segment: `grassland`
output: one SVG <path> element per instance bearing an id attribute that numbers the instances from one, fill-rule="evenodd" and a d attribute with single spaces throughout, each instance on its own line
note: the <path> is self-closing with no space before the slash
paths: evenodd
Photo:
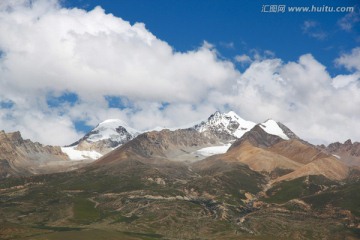
<path id="1" fill-rule="evenodd" d="M 338 239 L 333 237 L 347 236 L 352 240 L 360 236 L 354 227 L 348 225 L 359 220 L 355 219 L 349 221 L 335 215 L 320 218 L 318 213 L 325 210 L 322 203 L 328 203 L 340 209 L 347 209 L 359 216 L 359 183 L 340 185 L 319 177 L 302 178 L 276 185 L 267 191 L 269 197 L 262 199 L 268 203 L 259 208 L 253 207 L 246 199 L 245 193 L 256 195 L 262 188 L 266 182 L 263 176 L 242 165 L 216 165 L 193 173 L 185 172 L 174 176 L 171 170 L 139 164 L 136 169 L 124 167 L 117 170 L 72 172 L 23 178 L 5 179 L 0 182 L 0 239 L 35 239 L 40 240 L 75 239 L 225 239 Z M 293 198 L 299 198 L 314 207 L 304 214 L 301 208 L 290 208 L 285 204 Z M 160 184 L 148 179 L 162 178 L 164 183 Z M 177 172 L 189 170 L 182 168 Z"/>

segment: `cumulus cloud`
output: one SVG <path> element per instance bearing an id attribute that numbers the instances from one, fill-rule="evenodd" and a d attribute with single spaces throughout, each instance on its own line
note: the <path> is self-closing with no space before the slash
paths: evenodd
<path id="1" fill-rule="evenodd" d="M 285 63 L 278 59 L 270 59 L 252 63 L 248 69 L 243 73 L 239 81 L 239 92 L 233 103 L 236 110 L 251 119 L 257 121 L 262 121 L 267 118 L 271 117 L 282 121 L 302 137 L 312 142 L 329 142 L 339 140 L 345 140 L 348 138 L 358 139 L 360 132 L 356 126 L 360 110 L 356 107 L 360 102 L 359 75 L 344 75 L 333 78 L 328 74 L 325 67 L 320 63 L 309 53 L 300 57 L 298 61 Z"/>
<path id="2" fill-rule="evenodd" d="M 63 8 L 57 0 L 15 0 L 17 1 L 0 1 L 0 127 L 8 131 L 20 130 L 25 137 L 48 144 L 68 144 L 80 138 L 83 133 L 75 131 L 75 123 L 80 121 L 92 126 L 108 118 L 119 118 L 141 130 L 156 127 L 172 127 L 203 119 L 216 110 L 234 110 L 246 119 L 259 122 L 271 117 L 286 124 L 302 137 L 310 141 L 327 142 L 352 138 L 357 140 L 360 135 L 358 128 L 360 105 L 358 49 L 339 57 L 335 62 L 352 70 L 352 73 L 331 77 L 325 67 L 310 54 L 302 55 L 297 62 L 284 62 L 269 51 L 252 51 L 251 56 L 239 55 L 236 61 L 247 62 L 250 66 L 241 74 L 231 61 L 221 58 L 214 46 L 207 42 L 195 49 L 184 52 L 175 51 L 169 44 L 153 35 L 142 22 L 133 24 L 105 12 L 100 6 L 90 11 Z M 119 102 L 120 108 L 111 106 L 112 101 Z"/>
<path id="3" fill-rule="evenodd" d="M 348 69 L 349 70 L 353 70 L 360 71 L 360 47 L 357 47 L 352 50 L 350 54 L 344 54 L 339 57 L 335 62 L 339 65 L 341 65 Z"/>
<path id="4" fill-rule="evenodd" d="M 333 84 L 334 88 L 338 89 L 339 88 L 345 87 L 352 83 L 356 83 L 356 81 L 360 79 L 360 73 L 354 73 L 356 74 L 346 75 L 337 75 L 333 80 Z"/>
<path id="5" fill-rule="evenodd" d="M 80 9 L 66 9 L 61 7 L 57 1 L 44 0 L 30 1 L 3 1 L 0 7 L 0 48 L 3 53 L 1 60 L 2 98 L 11 100 L 14 104 L 13 109 L 1 109 L 9 119 L 19 121 L 13 113 L 36 109 L 43 113 L 44 121 L 58 122 L 52 115 L 66 116 L 69 120 L 64 124 L 72 131 L 71 119 L 87 120 L 90 125 L 108 116 L 123 117 L 154 109 L 162 102 L 173 104 L 192 104 L 205 101 L 210 92 L 227 92 L 226 86 L 233 85 L 239 75 L 231 62 L 218 59 L 217 53 L 213 46 L 205 42 L 203 46 L 188 52 L 176 52 L 165 42 L 157 38 L 147 30 L 143 23 L 131 24 L 110 14 L 106 14 L 100 6 L 88 12 Z M 60 95 L 68 92 L 75 93 L 79 100 L 74 106 L 51 108 L 46 104 L 46 96 L 50 94 Z M 133 110 L 109 110 L 104 96 L 125 96 L 135 104 Z M 44 137 L 39 137 L 34 127 L 34 134 L 28 134 L 30 129 L 23 134 L 41 141 L 55 140 L 49 143 L 57 142 L 59 137 L 51 138 L 44 133 Z M 149 119 L 138 127 L 147 127 L 152 123 Z M 6 122 L 7 117 L 3 117 L 1 122 Z"/>

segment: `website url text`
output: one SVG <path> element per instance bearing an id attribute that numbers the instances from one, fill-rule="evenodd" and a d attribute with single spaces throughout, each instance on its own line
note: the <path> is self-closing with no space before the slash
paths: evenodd
<path id="1" fill-rule="evenodd" d="M 311 5 L 313 6 L 297 6 L 277 5 L 262 5 L 262 7 L 261 12 L 268 13 L 277 13 L 294 12 L 294 13 L 298 12 L 321 13 L 319 12 L 323 13 L 354 12 L 355 7 L 351 6 L 349 6 L 337 7 L 324 5 L 320 6 Z"/>

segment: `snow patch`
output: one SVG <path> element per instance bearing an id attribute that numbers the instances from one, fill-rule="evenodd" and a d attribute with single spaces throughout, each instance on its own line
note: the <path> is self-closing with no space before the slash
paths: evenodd
<path id="1" fill-rule="evenodd" d="M 225 144 L 227 145 L 216 146 L 208 147 L 197 150 L 196 153 L 205 156 L 211 156 L 217 154 L 222 154 L 226 152 L 230 148 L 231 144 Z"/>
<path id="2" fill-rule="evenodd" d="M 74 147 L 61 147 L 62 152 L 63 152 L 68 155 L 70 159 L 75 161 L 78 160 L 93 159 L 95 160 L 103 156 L 103 155 L 95 151 L 84 151 L 76 150 L 75 147 L 77 146 L 72 146 Z"/>
<path id="3" fill-rule="evenodd" d="M 279 126 L 276 121 L 270 119 L 266 121 L 265 122 L 260 124 L 260 127 L 266 132 L 270 134 L 278 136 L 284 139 L 285 140 L 289 140 L 289 138 L 283 131 Z"/>

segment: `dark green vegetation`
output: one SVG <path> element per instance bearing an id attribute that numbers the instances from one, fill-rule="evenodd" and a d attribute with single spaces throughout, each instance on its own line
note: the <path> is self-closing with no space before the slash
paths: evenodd
<path id="1" fill-rule="evenodd" d="M 312 195 L 330 188 L 334 188 L 339 185 L 339 184 L 326 178 L 322 176 L 306 176 L 308 177 L 303 177 L 288 181 L 281 182 L 273 187 L 266 192 L 269 197 L 264 199 L 266 202 L 273 203 L 284 203 L 292 199 L 299 198 Z"/>
<path id="2" fill-rule="evenodd" d="M 350 239 L 356 239 L 360 236 L 355 226 L 359 223 L 359 183 L 354 181 L 343 185 L 317 176 L 311 176 L 277 184 L 268 190 L 266 196 L 260 198 L 269 178 L 253 171 L 243 164 L 229 163 L 213 160 L 192 165 L 161 163 L 146 163 L 139 161 L 126 160 L 110 166 L 98 166 L 71 172 L 29 177 L 4 179 L 0 183 L 0 239 L 80 239 L 260 239 L 341 239 L 344 235 Z"/>
<path id="3" fill-rule="evenodd" d="M 316 209 L 321 210 L 325 208 L 330 205 L 338 208 L 348 210 L 352 213 L 358 217 L 360 217 L 360 186 L 359 182 L 355 182 L 357 183 L 352 183 L 344 185 L 339 187 L 334 191 L 325 191 L 316 195 L 309 196 L 304 198 L 304 201 L 312 205 Z"/>
<path id="4" fill-rule="evenodd" d="M 93 202 L 88 199 L 79 197 L 74 199 L 73 204 L 73 214 L 74 214 L 73 218 L 74 222 L 82 224 L 89 224 L 93 222 L 95 222 L 100 219 L 100 211 L 96 208 L 95 207 L 96 203 Z"/>
<path id="5" fill-rule="evenodd" d="M 360 185 L 359 181 L 343 183 L 340 184 L 329 180 L 321 176 L 310 176 L 296 179 L 289 181 L 279 183 L 267 191 L 268 198 L 263 198 L 264 201 L 271 203 L 285 203 L 293 199 L 300 199 L 310 206 L 314 210 L 319 211 L 340 210 L 348 210 L 354 215 L 358 217 L 360 216 Z"/>

